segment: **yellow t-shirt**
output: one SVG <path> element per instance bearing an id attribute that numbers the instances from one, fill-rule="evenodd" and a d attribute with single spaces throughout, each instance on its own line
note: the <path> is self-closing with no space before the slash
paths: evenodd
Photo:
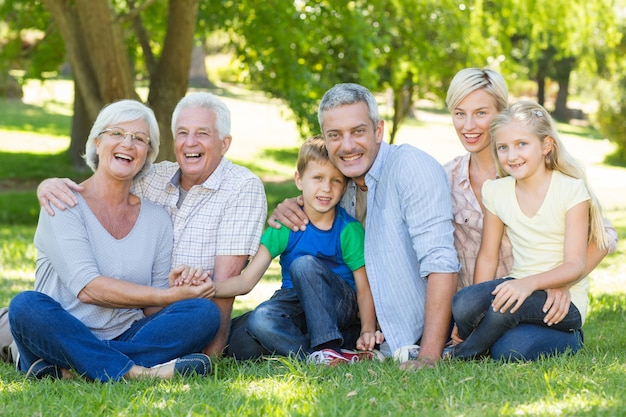
<path id="1" fill-rule="evenodd" d="M 538 212 L 532 217 L 526 216 L 520 209 L 515 192 L 515 179 L 511 176 L 495 180 L 489 180 L 484 183 L 482 190 L 483 203 L 488 210 L 498 216 L 506 226 L 513 249 L 514 264 L 510 276 L 517 279 L 554 269 L 563 262 L 566 211 L 578 204 L 591 198 L 583 181 L 565 175 L 558 171 L 553 171 L 548 191 Z M 584 323 L 588 304 L 588 281 L 586 277 L 570 288 L 571 300 L 579 310 Z"/>

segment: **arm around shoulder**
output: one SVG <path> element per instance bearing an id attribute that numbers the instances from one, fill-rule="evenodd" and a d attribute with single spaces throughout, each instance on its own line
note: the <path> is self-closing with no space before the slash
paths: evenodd
<path id="1" fill-rule="evenodd" d="M 49 215 L 54 216 L 54 211 L 53 206 L 61 210 L 65 210 L 66 207 L 74 207 L 78 202 L 72 190 L 79 192 L 83 190 L 82 186 L 67 178 L 50 178 L 41 182 L 37 189 L 37 196 L 41 207 L 43 207 Z"/>

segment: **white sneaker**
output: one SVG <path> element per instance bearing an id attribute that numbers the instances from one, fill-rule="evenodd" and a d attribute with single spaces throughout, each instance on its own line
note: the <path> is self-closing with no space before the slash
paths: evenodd
<path id="1" fill-rule="evenodd" d="M 418 357 L 420 346 L 416 345 L 407 345 L 399 348 L 394 352 L 393 357 L 397 362 L 403 363 L 412 360 L 416 360 Z"/>
<path id="2" fill-rule="evenodd" d="M 418 345 L 409 345 L 398 348 L 394 353 L 392 358 L 401 363 L 411 360 L 416 360 L 418 357 L 420 346 Z M 442 355 L 442 359 L 447 359 L 452 358 L 453 346 L 446 346 L 443 350 Z"/>

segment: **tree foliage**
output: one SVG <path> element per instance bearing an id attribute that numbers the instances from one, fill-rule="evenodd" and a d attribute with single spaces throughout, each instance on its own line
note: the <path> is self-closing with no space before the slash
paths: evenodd
<path id="1" fill-rule="evenodd" d="M 75 88 L 74 114 L 72 127 L 70 152 L 76 164 L 83 164 L 79 157 L 90 127 L 101 108 L 108 103 L 125 98 L 139 98 L 136 88 L 138 79 L 147 78 L 149 90 L 147 101 L 154 111 L 159 122 L 162 138 L 160 159 L 173 159 L 170 125 L 171 114 L 176 103 L 186 92 L 199 0 L 171 0 L 167 2 L 155 0 L 76 0 L 71 2 L 63 0 L 43 0 L 36 2 L 21 0 L 9 0 L 4 4 L 13 14 L 21 19 L 10 26 L 16 43 L 21 37 L 22 31 L 26 28 L 38 29 L 54 39 L 63 41 L 64 53 L 57 53 L 56 58 L 66 59 L 70 65 Z M 27 67 L 32 74 L 42 74 L 45 67 L 60 63 L 49 57 L 38 62 L 32 60 Z"/>
<path id="2" fill-rule="evenodd" d="M 358 82 L 381 94 L 383 114 L 391 120 L 389 132 L 392 143 L 403 120 L 412 115 L 417 100 L 431 94 L 442 99 L 452 76 L 464 66 L 491 67 L 501 71 L 509 81 L 532 79 L 537 82 L 537 95 L 540 102 L 545 102 L 547 80 L 555 80 L 560 86 L 555 105 L 555 116 L 566 117 L 571 74 L 575 72 L 578 80 L 609 78 L 621 67 L 616 47 L 622 36 L 617 24 L 620 8 L 614 4 L 617 0 L 556 0 L 549 2 L 533 0 L 348 0 L 267 0 L 262 3 L 252 0 L 73 0 L 41 0 L 37 2 L 22 0 L 4 0 L 0 9 L 13 29 L 1 53 L 16 51 L 24 27 L 38 28 L 42 37 L 30 51 L 11 55 L 26 67 L 30 76 L 59 64 L 59 57 L 68 56 L 76 83 L 76 123 L 90 124 L 96 110 L 112 99 L 137 96 L 135 86 L 138 80 L 149 85 L 148 102 L 156 111 L 165 140 L 161 152 L 171 158 L 168 139 L 171 110 L 177 99 L 185 93 L 194 28 L 196 39 L 205 40 L 216 28 L 228 34 L 240 72 L 240 78 L 250 85 L 286 102 L 303 136 L 318 132 L 317 106 L 324 92 L 338 82 Z M 71 137 L 76 138 L 85 127 L 78 126 Z"/>
<path id="3" fill-rule="evenodd" d="M 622 35 L 620 44 L 615 48 L 614 59 L 615 71 L 610 71 L 607 78 L 596 85 L 594 89 L 597 95 L 599 106 L 594 119 L 602 133 L 616 145 L 615 153 L 609 157 L 610 161 L 622 165 L 626 164 L 626 16 L 621 13 L 616 13 L 618 30 Z M 626 9 L 626 2 L 620 1 L 616 7 L 620 12 Z"/>
<path id="4" fill-rule="evenodd" d="M 579 74 L 588 77 L 593 77 L 599 74 L 606 76 L 614 67 L 614 51 L 620 37 L 616 24 L 612 0 L 600 0 L 591 2 L 583 0 L 555 0 L 548 2 L 533 0 L 504 0 L 500 2 L 491 2 L 489 8 L 495 17 L 494 22 L 499 28 L 503 36 L 498 36 L 504 55 L 511 58 L 502 63 L 506 71 L 536 81 L 538 101 L 543 105 L 546 98 L 545 86 L 548 79 L 556 81 L 559 86 L 553 114 L 558 118 L 569 119 L 569 112 L 567 106 L 571 73 L 576 70 Z"/>
<path id="5" fill-rule="evenodd" d="M 427 0 L 418 2 L 407 0 L 395 0 L 387 2 L 384 14 L 386 18 L 385 24 L 381 25 L 378 38 L 385 43 L 380 48 L 385 51 L 379 71 L 381 75 L 379 87 L 390 92 L 391 123 L 390 142 L 393 142 L 399 128 L 407 116 L 411 115 L 416 100 L 430 93 L 443 97 L 450 80 L 458 70 L 469 65 L 485 66 L 489 55 L 492 51 L 476 40 L 483 39 L 484 21 L 471 21 L 481 13 L 481 5 L 477 4 L 471 8 L 456 0 Z"/>
<path id="6" fill-rule="evenodd" d="M 368 1 L 364 0 L 350 1 L 341 0 L 301 1 L 267 0 L 260 7 L 255 1 L 222 1 L 223 26 L 230 33 L 245 80 L 257 88 L 288 103 L 302 135 L 307 136 L 319 130 L 317 119 L 317 106 L 324 92 L 335 84 L 341 82 L 359 82 L 374 89 L 378 81 L 376 65 L 380 55 L 377 45 L 376 33 L 371 29 L 379 25 L 375 11 L 383 2 L 379 0 Z M 200 14 L 203 19 L 211 19 L 202 8 Z"/>

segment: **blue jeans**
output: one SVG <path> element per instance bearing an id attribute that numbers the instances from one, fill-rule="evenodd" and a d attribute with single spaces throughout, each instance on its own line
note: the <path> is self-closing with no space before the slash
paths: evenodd
<path id="1" fill-rule="evenodd" d="M 567 333 L 575 334 L 580 330 L 582 323 L 580 314 L 577 308 L 572 304 L 566 317 L 560 322 L 549 327 L 543 322 L 545 315 L 542 310 L 548 294 L 543 290 L 533 292 L 515 313 L 508 311 L 504 313 L 494 312 L 491 305 L 495 297 L 491 294 L 497 285 L 513 278 L 503 278 L 466 287 L 460 290 L 453 299 L 453 316 L 459 332 L 459 337 L 465 340 L 453 348 L 452 356 L 467 359 L 475 358 L 487 352 L 506 333 L 522 324 L 535 325 L 535 328 L 524 327 L 517 333 L 518 339 L 513 338 L 515 332 L 504 339 L 495 353 L 497 358 L 515 358 L 515 350 L 521 348 L 523 341 L 529 338 L 539 337 L 551 332 L 540 332 L 536 327 L 543 327 L 549 330 L 558 331 L 560 335 Z M 557 334 L 549 339 L 558 343 L 556 347 L 560 347 L 562 343 L 557 341 Z M 531 351 L 526 353 L 536 357 L 539 353 Z M 554 350 L 544 344 L 542 349 Z"/>
<path id="2" fill-rule="evenodd" d="M 9 317 L 11 330 L 20 353 L 19 369 L 25 373 L 34 362 L 41 358 L 50 364 L 74 371 L 87 378 L 100 381 L 119 380 L 135 365 L 150 367 L 192 353 L 201 351 L 216 335 L 220 324 L 220 314 L 215 304 L 208 299 L 192 299 L 176 302 L 153 314 L 135 322 L 129 329 L 113 340 L 100 340 L 79 320 L 66 311 L 57 301 L 45 294 L 33 291 L 26 291 L 15 296 L 9 306 Z"/>
<path id="3" fill-rule="evenodd" d="M 582 329 L 571 331 L 560 331 L 544 325 L 528 324 L 521 324 L 516 327 L 509 330 L 493 344 L 490 350 L 491 357 L 496 360 L 507 361 L 533 361 L 537 360 L 541 357 L 545 357 L 562 354 L 568 352 L 573 354 L 579 351 L 583 345 L 583 333 Z"/>
<path id="4" fill-rule="evenodd" d="M 350 335 L 352 347 L 356 340 L 353 336 L 355 327 L 359 325 L 356 294 L 352 287 L 314 256 L 304 256 L 295 260 L 289 268 L 294 288 L 288 289 L 281 289 L 275 292 L 271 299 L 262 303 L 252 312 L 234 320 L 229 341 L 228 354 L 241 359 L 249 359 L 263 355 L 274 354 L 285 356 L 295 354 L 302 357 L 315 350 L 317 346 L 335 341 L 342 346 L 347 342 L 344 335 Z"/>

